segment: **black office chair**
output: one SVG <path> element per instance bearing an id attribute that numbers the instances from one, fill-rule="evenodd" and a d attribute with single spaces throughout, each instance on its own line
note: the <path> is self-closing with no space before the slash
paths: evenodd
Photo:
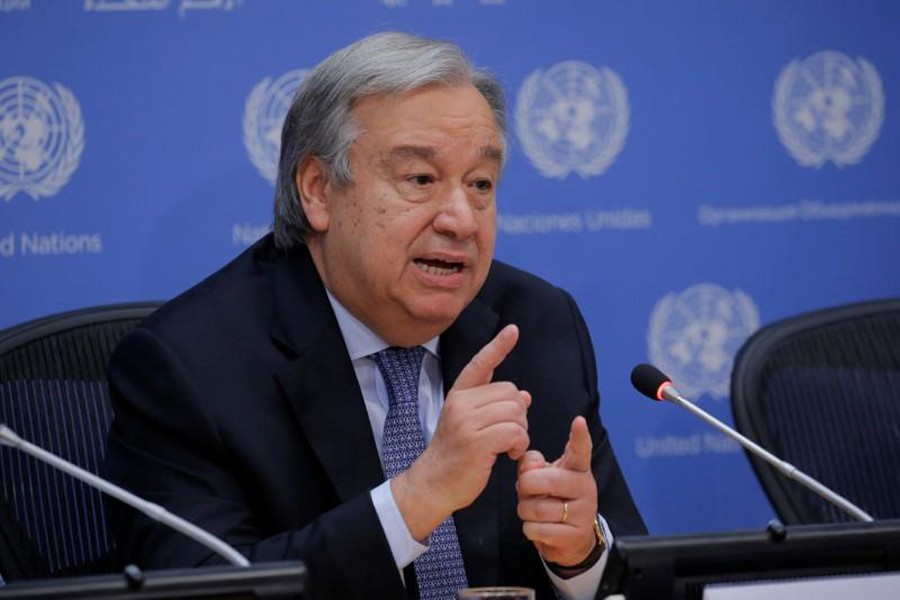
<path id="1" fill-rule="evenodd" d="M 16 326 L 0 332 L 0 420 L 25 439 L 96 474 L 105 453 L 106 434 L 112 418 L 106 375 L 107 364 L 113 349 L 123 335 L 159 306 L 158 302 L 96 307 L 53 315 Z M 0 446 L 0 490 L 16 529 L 22 531 L 40 558 L 25 567 L 25 574 L 57 576 L 107 572 L 114 568 L 111 543 L 107 531 L 101 494 L 12 448 Z"/>
<path id="2" fill-rule="evenodd" d="M 836 491 L 877 519 L 900 518 L 900 298 L 844 306 L 813 312 L 768 325 L 749 338 L 735 358 L 731 384 L 731 402 L 737 430 Z M 786 524 L 847 521 L 851 518 L 796 483 L 780 475 L 762 461 L 748 454 L 757 476 L 780 519 Z"/>

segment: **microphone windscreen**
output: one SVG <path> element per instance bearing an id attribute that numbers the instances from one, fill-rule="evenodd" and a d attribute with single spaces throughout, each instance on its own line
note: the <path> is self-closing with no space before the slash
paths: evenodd
<path id="1" fill-rule="evenodd" d="M 654 366 L 649 364 L 639 364 L 631 371 L 631 382 L 635 389 L 644 395 L 654 400 L 661 400 L 658 393 L 662 385 L 671 381 L 667 376 Z"/>

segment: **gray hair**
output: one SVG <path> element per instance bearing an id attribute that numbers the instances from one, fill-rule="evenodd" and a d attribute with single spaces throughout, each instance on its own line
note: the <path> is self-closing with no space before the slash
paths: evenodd
<path id="1" fill-rule="evenodd" d="M 432 84 L 453 85 L 472 84 L 483 95 L 491 109 L 506 153 L 506 111 L 502 87 L 492 75 L 473 66 L 456 44 L 395 32 L 384 32 L 367 37 L 327 57 L 302 82 L 293 100 L 282 129 L 281 150 L 275 195 L 274 234 L 277 248 L 287 249 L 303 243 L 310 230 L 310 225 L 302 208 L 295 180 L 297 165 L 308 156 L 315 156 L 324 164 L 329 181 L 338 186 L 353 182 L 348 150 L 359 133 L 351 114 L 354 103 L 364 96 L 386 93 L 404 93 Z"/>

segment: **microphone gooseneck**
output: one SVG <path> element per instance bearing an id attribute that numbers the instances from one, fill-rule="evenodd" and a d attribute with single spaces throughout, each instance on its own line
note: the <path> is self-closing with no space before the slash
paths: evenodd
<path id="1" fill-rule="evenodd" d="M 842 510 L 858 521 L 869 522 L 874 521 L 873 517 L 845 498 L 791 464 L 777 457 L 724 423 L 698 407 L 683 396 L 672 384 L 670 379 L 657 368 L 648 364 L 639 364 L 632 370 L 631 381 L 637 391 L 653 400 L 668 400 L 681 406 L 740 444 L 746 449 L 771 465 L 784 476 L 803 485 L 828 502 Z"/>
<path id="2" fill-rule="evenodd" d="M 53 467 L 119 500 L 143 514 L 176 530 L 220 555 L 233 565 L 241 567 L 250 567 L 249 561 L 232 547 L 209 532 L 170 512 L 161 506 L 143 499 L 119 486 L 97 476 L 21 438 L 12 430 L 4 424 L 0 423 L 0 444 L 16 448 Z"/>

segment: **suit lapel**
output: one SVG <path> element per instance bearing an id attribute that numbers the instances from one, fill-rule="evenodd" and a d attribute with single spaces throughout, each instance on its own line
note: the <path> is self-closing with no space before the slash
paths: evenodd
<path id="1" fill-rule="evenodd" d="M 292 256 L 280 256 L 276 265 L 275 316 L 272 332 L 273 339 L 296 357 L 275 376 L 288 398 L 305 436 L 330 479 L 341 500 L 346 501 L 380 484 L 383 480 L 383 474 L 361 392 L 341 333 L 319 277 L 307 250 L 303 249 Z"/>
<path id="2" fill-rule="evenodd" d="M 500 580 L 500 497 L 504 487 L 508 484 L 505 470 L 495 466 L 485 490 L 471 505 L 453 514 L 470 586 L 493 585 Z M 497 333 L 500 317 L 489 307 L 476 297 L 441 338 L 440 350 L 445 394 L 449 391 L 461 370 L 471 359 Z"/>

